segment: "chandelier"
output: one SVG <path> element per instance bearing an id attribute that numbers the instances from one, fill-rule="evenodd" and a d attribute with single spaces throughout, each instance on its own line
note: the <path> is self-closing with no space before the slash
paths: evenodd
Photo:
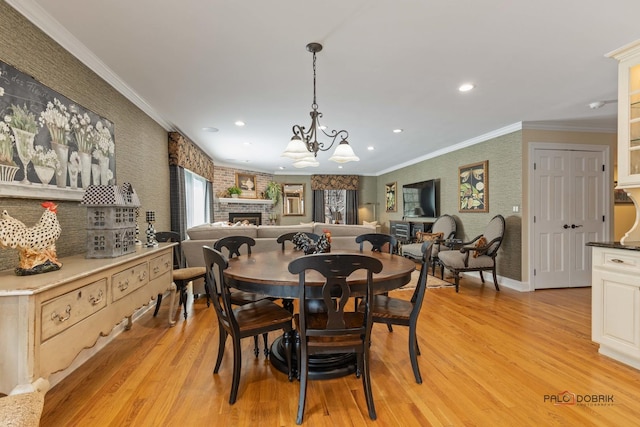
<path id="1" fill-rule="evenodd" d="M 313 96 L 312 111 L 310 112 L 311 120 L 311 124 L 308 130 L 303 126 L 295 125 L 292 127 L 293 135 L 282 156 L 290 158 L 294 160 L 293 166 L 297 168 L 312 167 L 316 167 L 320 164 L 316 159 L 318 151 L 329 151 L 339 137 L 340 141 L 337 145 L 333 155 L 328 159 L 338 163 L 343 163 L 360 160 L 354 153 L 347 140 L 349 133 L 345 130 L 327 132 L 324 127 L 320 125 L 319 119 L 322 117 L 322 113 L 318 111 L 318 105 L 316 101 L 316 53 L 321 51 L 323 47 L 320 43 L 309 43 L 306 47 L 307 51 L 312 52 L 313 56 Z M 326 148 L 324 143 L 318 142 L 317 138 L 320 132 L 331 140 L 330 144 Z"/>

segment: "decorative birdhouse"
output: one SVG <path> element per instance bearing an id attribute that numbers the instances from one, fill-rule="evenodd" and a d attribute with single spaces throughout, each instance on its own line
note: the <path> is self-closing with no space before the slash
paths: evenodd
<path id="1" fill-rule="evenodd" d="M 112 258 L 131 253 L 135 251 L 137 208 L 141 205 L 138 196 L 130 183 L 125 183 L 120 187 L 113 185 L 106 186 L 98 185 L 89 185 L 80 204 L 87 205 L 87 258 Z"/>

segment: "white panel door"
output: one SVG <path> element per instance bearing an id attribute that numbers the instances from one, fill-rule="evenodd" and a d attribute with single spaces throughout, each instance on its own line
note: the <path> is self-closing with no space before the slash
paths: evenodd
<path id="1" fill-rule="evenodd" d="M 604 192 L 605 175 L 603 170 L 604 154 L 599 151 L 580 151 L 538 149 L 534 151 L 534 259 L 534 273 L 533 280 L 535 289 L 567 287 L 590 286 L 591 280 L 591 251 L 585 246 L 587 242 L 600 240 L 604 237 L 605 225 L 603 218 L 605 209 Z"/>

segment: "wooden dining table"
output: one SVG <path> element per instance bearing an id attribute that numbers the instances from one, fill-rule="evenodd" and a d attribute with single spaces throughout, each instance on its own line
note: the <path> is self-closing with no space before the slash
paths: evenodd
<path id="1" fill-rule="evenodd" d="M 229 260 L 229 267 L 224 271 L 226 281 L 230 287 L 275 298 L 283 298 L 284 306 L 293 311 L 293 300 L 299 297 L 299 279 L 297 274 L 293 274 L 288 271 L 288 263 L 305 254 L 300 250 L 290 249 L 284 251 L 276 250 L 235 257 Z M 348 250 L 334 250 L 331 254 L 364 254 L 379 259 L 383 265 L 382 272 L 373 275 L 373 291 L 378 294 L 390 291 L 409 283 L 416 264 L 412 260 L 393 254 L 368 251 Z M 322 379 L 340 377 L 355 372 L 355 356 L 351 354 L 315 355 L 309 362 L 309 378 L 314 379 Z M 278 337 L 271 345 L 270 358 L 273 365 L 282 372 L 288 372 L 282 337 Z M 308 298 L 322 299 L 321 289 L 325 279 L 316 271 L 309 271 L 306 276 L 307 294 Z M 366 272 L 362 270 L 354 272 L 347 280 L 353 296 L 364 296 L 366 287 Z M 296 351 L 292 353 L 292 365 L 295 371 L 297 366 Z"/>

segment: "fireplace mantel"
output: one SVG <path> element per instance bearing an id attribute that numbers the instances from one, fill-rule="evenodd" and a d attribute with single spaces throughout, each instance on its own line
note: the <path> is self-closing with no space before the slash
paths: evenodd
<path id="1" fill-rule="evenodd" d="M 236 198 L 218 198 L 219 203 L 224 204 L 254 204 L 273 205 L 273 201 L 269 199 L 256 199 Z"/>

